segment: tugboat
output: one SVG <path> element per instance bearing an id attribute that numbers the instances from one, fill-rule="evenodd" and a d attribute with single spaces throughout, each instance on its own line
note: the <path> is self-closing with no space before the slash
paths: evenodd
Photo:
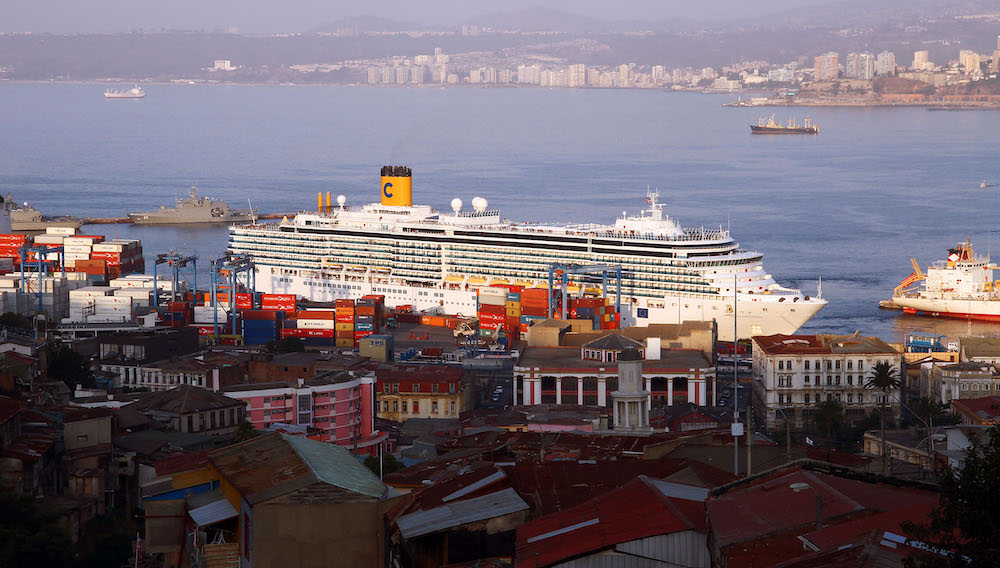
<path id="1" fill-rule="evenodd" d="M 105 94 L 105 99 L 140 99 L 145 97 L 146 93 L 138 85 L 134 85 L 133 88 L 126 90 L 122 90 L 108 89 Z"/>
<path id="2" fill-rule="evenodd" d="M 750 125 L 752 134 L 818 134 L 818 126 L 811 123 L 811 119 L 805 119 L 804 125 L 800 126 L 792 119 L 785 125 L 775 121 L 773 116 L 765 122 L 764 118 L 759 119 L 758 125 Z"/>
<path id="3" fill-rule="evenodd" d="M 161 206 L 159 210 L 150 212 L 129 213 L 129 218 L 136 224 L 182 224 L 205 223 L 227 223 L 253 220 L 253 212 L 248 210 L 232 210 L 224 201 L 197 196 L 197 185 L 191 187 L 188 198 L 176 199 L 176 206 L 172 208 Z"/>

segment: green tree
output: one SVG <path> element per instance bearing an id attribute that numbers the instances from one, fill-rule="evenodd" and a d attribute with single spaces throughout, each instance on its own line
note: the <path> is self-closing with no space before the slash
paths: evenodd
<path id="1" fill-rule="evenodd" d="M 865 382 L 865 388 L 881 394 L 879 401 L 880 421 L 880 431 L 882 462 L 882 475 L 888 475 L 888 456 L 885 433 L 885 418 L 889 394 L 892 390 L 898 390 L 901 384 L 895 368 L 888 362 L 879 362 L 874 365 L 872 373 Z"/>
<path id="2" fill-rule="evenodd" d="M 78 383 L 88 388 L 95 386 L 95 381 L 86 358 L 82 355 L 65 346 L 60 346 L 49 359 L 48 376 L 50 380 L 61 380 L 73 391 Z"/>
<path id="3" fill-rule="evenodd" d="M 278 340 L 269 342 L 264 346 L 269 352 L 276 353 L 305 352 L 305 347 L 304 343 L 301 339 L 293 337 L 288 337 Z"/>
<path id="4" fill-rule="evenodd" d="M 29 566 L 40 568 L 66 568 L 72 557 L 72 542 L 59 524 L 56 515 L 42 510 L 33 498 L 27 495 L 0 491 L 0 568 L 11 568 Z"/>
<path id="5" fill-rule="evenodd" d="M 121 566 L 126 565 L 133 555 L 132 539 L 134 538 L 134 526 L 126 525 L 127 517 L 123 518 L 110 511 L 102 515 L 91 519 L 86 526 L 87 538 L 81 544 L 78 550 L 80 558 L 72 568 L 101 568 L 111 566 Z"/>
<path id="6" fill-rule="evenodd" d="M 845 419 L 844 410 L 840 403 L 834 400 L 825 400 L 816 405 L 814 416 L 816 427 L 825 432 L 828 441 L 833 440 L 833 433 L 835 429 L 839 429 Z"/>
<path id="7" fill-rule="evenodd" d="M 922 543 L 943 553 L 939 554 L 918 553 L 905 560 L 905 566 L 912 568 L 973 568 L 995 566 L 1000 555 L 1000 479 L 996 474 L 1000 469 L 1000 429 L 993 427 L 986 432 L 986 440 L 977 435 L 971 435 L 971 444 L 960 469 L 945 467 L 939 477 L 940 501 L 925 523 L 904 523 L 903 528 L 911 541 Z"/>
<path id="8" fill-rule="evenodd" d="M 384 476 L 394 472 L 406 468 L 405 464 L 400 462 L 391 454 L 386 454 L 384 453 L 382 457 L 382 472 Z M 379 456 L 367 456 L 364 461 L 365 466 L 369 468 L 375 475 L 379 474 Z"/>
<path id="9" fill-rule="evenodd" d="M 26 318 L 13 312 L 7 312 L 0 315 L 0 326 L 27 329 L 31 329 L 31 322 Z"/>
<path id="10" fill-rule="evenodd" d="M 255 430 L 250 422 L 244 419 L 238 426 L 234 434 L 234 441 L 239 442 L 246 441 L 259 435 L 259 433 Z"/>

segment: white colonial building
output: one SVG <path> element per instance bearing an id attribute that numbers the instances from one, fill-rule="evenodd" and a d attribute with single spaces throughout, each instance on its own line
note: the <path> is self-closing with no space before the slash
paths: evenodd
<path id="1" fill-rule="evenodd" d="M 822 401 L 837 401 L 844 409 L 847 420 L 852 423 L 861 419 L 878 406 L 885 393 L 864 388 L 876 363 L 888 362 L 895 368 L 897 377 L 901 376 L 902 355 L 879 338 L 858 336 L 816 335 L 781 335 L 757 336 L 752 339 L 754 388 L 757 419 L 764 420 L 768 429 L 781 428 L 786 417 L 798 429 L 808 426 L 813 417 L 814 407 Z M 894 416 L 899 414 L 899 390 L 888 393 L 888 400 Z"/>

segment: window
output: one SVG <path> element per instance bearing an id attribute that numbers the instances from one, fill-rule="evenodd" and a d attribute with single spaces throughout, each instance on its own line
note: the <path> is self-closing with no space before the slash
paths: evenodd
<path id="1" fill-rule="evenodd" d="M 809 385 L 810 383 L 810 377 L 809 375 L 805 375 L 804 378 L 804 384 Z"/>
<path id="2" fill-rule="evenodd" d="M 389 410 L 389 401 L 384 401 L 383 406 L 383 410 L 384 412 L 388 412 Z"/>
<path id="3" fill-rule="evenodd" d="M 826 379 L 826 385 L 828 386 L 832 386 L 832 378 L 831 376 L 827 376 Z"/>
<path id="4" fill-rule="evenodd" d="M 804 394 L 804 401 L 807 405 L 808 404 L 811 402 L 811 396 L 809 393 L 805 393 L 807 394 Z"/>
<path id="5" fill-rule="evenodd" d="M 431 406 L 431 412 L 433 413 L 437 413 L 438 411 L 438 402 L 436 401 L 432 401 Z"/>
<path id="6" fill-rule="evenodd" d="M 436 394 L 437 393 L 439 392 L 439 385 L 435 383 L 433 383 L 431 388 L 431 392 Z"/>
<path id="7" fill-rule="evenodd" d="M 832 361 L 828 360 L 826 362 L 826 368 L 827 370 L 831 370 L 832 366 Z"/>
<path id="8" fill-rule="evenodd" d="M 401 409 L 403 413 L 406 413 L 407 411 L 407 405 L 408 405 L 407 401 L 402 401 L 401 404 Z"/>
<path id="9" fill-rule="evenodd" d="M 385 384 L 384 387 L 384 393 L 389 394 L 390 392 L 390 386 L 389 384 Z"/>
<path id="10" fill-rule="evenodd" d="M 804 363 L 804 370 L 810 370 L 810 362 L 809 360 L 805 360 Z"/>
<path id="11" fill-rule="evenodd" d="M 189 415 L 187 418 L 187 431 L 189 432 L 193 432 L 194 430 L 193 419 L 193 415 Z"/>
<path id="12" fill-rule="evenodd" d="M 780 360 L 778 362 L 778 370 L 784 370 L 784 361 Z"/>
<path id="13" fill-rule="evenodd" d="M 850 370 L 853 368 L 853 361 L 849 360 L 848 359 L 846 366 L 847 364 L 847 369 Z"/>
<path id="14" fill-rule="evenodd" d="M 835 361 L 835 368 L 836 370 L 840 370 L 841 368 L 841 362 L 842 361 L 839 360 Z"/>
<path id="15" fill-rule="evenodd" d="M 857 365 L 857 370 L 861 371 L 862 369 L 863 371 L 863 360 L 858 360 Z"/>
<path id="16" fill-rule="evenodd" d="M 455 385 L 454 383 L 450 383 L 449 386 L 449 392 L 450 394 L 454 394 L 455 392 Z"/>
<path id="17" fill-rule="evenodd" d="M 853 385 L 853 376 L 851 375 L 847 375 L 846 380 L 847 378 L 847 384 L 849 385 Z"/>
<path id="18" fill-rule="evenodd" d="M 829 393 L 828 393 L 826 397 L 826 400 L 829 401 L 833 401 L 833 395 Z"/>
<path id="19" fill-rule="evenodd" d="M 420 384 L 418 383 L 414 383 L 412 386 L 412 392 L 416 393 L 419 392 L 420 392 Z"/>
<path id="20" fill-rule="evenodd" d="M 394 393 L 394 394 L 399 392 L 399 385 L 398 383 L 394 383 L 393 385 L 392 383 L 392 393 Z"/>
<path id="21" fill-rule="evenodd" d="M 453 400 L 451 403 L 450 401 L 450 413 L 454 415 L 456 412 L 456 404 Z"/>
<path id="22" fill-rule="evenodd" d="M 839 375 L 835 377 L 835 384 L 839 386 L 841 383 L 841 378 Z"/>
<path id="23" fill-rule="evenodd" d="M 859 393 L 858 396 L 858 403 L 863 403 L 864 401 L 864 399 L 863 394 Z"/>
<path id="24" fill-rule="evenodd" d="M 847 401 L 848 403 L 852 403 L 853 401 L 853 395 L 852 393 L 848 393 L 847 396 Z"/>
<path id="25" fill-rule="evenodd" d="M 399 408 L 398 401 L 393 401 L 393 410 L 394 412 L 398 412 Z"/>
<path id="26" fill-rule="evenodd" d="M 216 413 L 212 412 L 209 413 L 210 419 L 210 429 L 215 429 L 216 427 Z"/>

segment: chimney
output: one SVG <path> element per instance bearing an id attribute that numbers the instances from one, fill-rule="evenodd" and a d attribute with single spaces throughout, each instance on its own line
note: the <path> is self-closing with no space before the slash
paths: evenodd
<path id="1" fill-rule="evenodd" d="M 646 341 L 645 358 L 647 360 L 660 360 L 661 356 L 661 337 L 648 337 Z"/>

